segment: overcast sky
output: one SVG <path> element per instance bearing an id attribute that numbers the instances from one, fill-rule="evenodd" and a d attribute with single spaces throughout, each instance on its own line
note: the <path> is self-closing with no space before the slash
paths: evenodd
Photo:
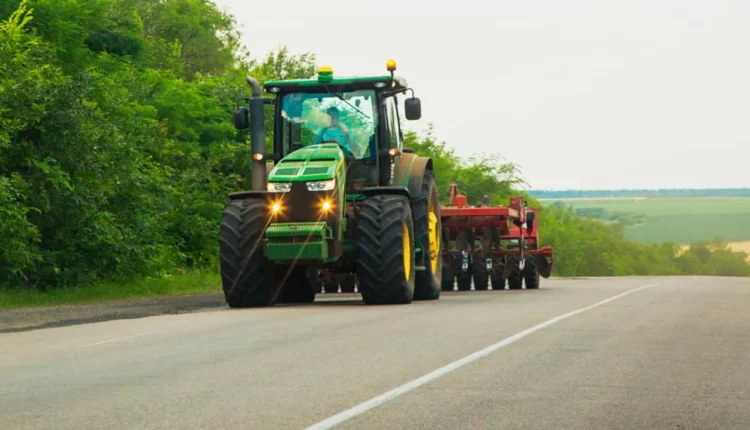
<path id="1" fill-rule="evenodd" d="M 337 75 L 384 73 L 387 58 L 394 58 L 402 75 L 421 97 L 423 119 L 408 126 L 419 130 L 432 121 L 439 137 L 464 157 L 478 152 L 497 153 L 521 166 L 524 178 L 536 189 L 666 188 L 677 187 L 750 187 L 750 0 L 640 0 L 620 1 L 590 0 L 486 1 L 290 0 L 276 3 L 241 0 L 215 0 L 223 8 L 231 12 L 242 26 L 244 41 L 254 58 L 284 44 L 293 52 L 316 52 L 319 64 L 331 65 Z"/>

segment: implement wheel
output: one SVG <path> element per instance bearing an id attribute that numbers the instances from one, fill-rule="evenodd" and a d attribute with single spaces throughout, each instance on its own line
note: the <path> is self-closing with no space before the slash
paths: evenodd
<path id="1" fill-rule="evenodd" d="M 274 277 L 271 270 L 267 268 L 260 241 L 264 230 L 268 212 L 264 201 L 259 199 L 230 200 L 223 213 L 220 228 L 220 269 L 222 280 L 222 286 L 227 304 L 232 308 L 259 307 L 271 305 L 275 291 L 268 287 Z"/>
<path id="2" fill-rule="evenodd" d="M 509 277 L 507 281 L 508 281 L 508 286 L 510 290 L 518 290 L 522 289 L 523 278 L 520 275 L 517 271 L 514 271 Z"/>
<path id="3" fill-rule="evenodd" d="M 458 291 L 470 291 L 471 289 L 472 273 L 470 269 L 465 272 L 459 269 L 459 271 L 456 277 L 457 279 L 457 283 Z"/>
<path id="4" fill-rule="evenodd" d="M 441 291 L 453 291 L 455 284 L 455 259 L 449 255 L 444 255 L 441 258 L 443 259 L 442 266 Z M 450 248 L 451 244 L 447 230 L 443 230 L 442 235 L 441 251 Z"/>
<path id="5" fill-rule="evenodd" d="M 540 275 L 537 269 L 536 264 L 536 259 L 531 256 L 526 258 L 524 267 L 523 274 L 526 289 L 538 289 L 540 282 Z"/>
<path id="6" fill-rule="evenodd" d="M 519 259 L 516 257 L 511 257 L 507 259 L 506 264 L 510 264 L 513 268 L 507 280 L 509 289 L 512 290 L 517 290 L 522 289 L 523 283 L 523 278 L 520 270 L 518 266 L 519 264 Z"/>
<path id="7" fill-rule="evenodd" d="M 455 273 L 452 260 L 444 261 L 443 264 L 441 284 L 441 291 L 453 291 L 455 284 Z"/>
<path id="8" fill-rule="evenodd" d="M 502 276 L 502 266 L 497 264 L 493 264 L 493 268 L 490 275 L 493 292 L 495 290 L 505 290 L 505 281 Z"/>
<path id="9" fill-rule="evenodd" d="M 474 256 L 470 254 L 466 271 L 464 271 L 462 267 L 463 261 L 463 256 L 458 256 L 455 258 L 456 264 L 456 274 L 458 290 L 461 291 L 470 291 L 473 271 L 473 266 Z M 460 250 L 471 250 L 475 248 L 474 243 L 475 242 L 474 231 L 472 228 L 467 228 L 457 233 L 456 240 L 457 248 Z"/>
<path id="10" fill-rule="evenodd" d="M 359 203 L 356 219 L 357 229 L 356 275 L 359 282 L 359 290 L 366 304 L 408 304 L 413 300 L 415 289 L 415 268 L 414 227 L 409 199 L 400 195 L 375 195 L 366 198 Z"/>
<path id="11" fill-rule="evenodd" d="M 413 202 L 414 226 L 416 237 L 421 244 L 425 265 L 425 270 L 416 272 L 414 300 L 437 300 L 440 296 L 441 288 L 442 268 L 443 264 L 441 252 L 441 242 L 442 230 L 440 214 L 440 206 L 438 191 L 433 172 L 427 169 L 424 174 L 421 193 Z"/>
<path id="12" fill-rule="evenodd" d="M 348 274 L 341 276 L 341 280 L 340 285 L 342 293 L 353 293 L 355 290 L 355 286 L 356 280 L 354 274 Z"/>
<path id="13" fill-rule="evenodd" d="M 316 277 L 314 285 L 316 294 L 323 293 L 324 291 L 324 282 L 320 275 L 320 271 L 318 271 L 318 273 Z"/>
<path id="14" fill-rule="evenodd" d="M 488 290 L 488 275 L 485 264 L 486 264 L 485 258 L 483 256 L 483 252 L 478 252 L 473 255 L 472 261 L 472 270 L 474 286 L 475 290 L 479 291 Z"/>

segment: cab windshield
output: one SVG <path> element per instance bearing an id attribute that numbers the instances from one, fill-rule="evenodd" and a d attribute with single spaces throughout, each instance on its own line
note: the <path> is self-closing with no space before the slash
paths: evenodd
<path id="1" fill-rule="evenodd" d="M 349 92 L 333 93 L 291 93 L 283 96 L 281 109 L 282 137 L 285 152 L 306 146 L 324 143 L 338 143 L 346 156 L 358 159 L 371 158 L 376 155 L 375 129 L 377 109 L 375 93 L 370 89 Z"/>

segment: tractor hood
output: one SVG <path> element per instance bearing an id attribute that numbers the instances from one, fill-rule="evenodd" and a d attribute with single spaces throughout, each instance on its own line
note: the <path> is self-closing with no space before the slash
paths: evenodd
<path id="1" fill-rule="evenodd" d="M 327 180 L 335 178 L 339 170 L 343 164 L 344 156 L 342 151 L 337 144 L 322 144 L 305 147 L 297 150 L 289 154 L 281 160 L 271 171 L 268 178 L 268 182 L 283 182 L 316 181 Z"/>

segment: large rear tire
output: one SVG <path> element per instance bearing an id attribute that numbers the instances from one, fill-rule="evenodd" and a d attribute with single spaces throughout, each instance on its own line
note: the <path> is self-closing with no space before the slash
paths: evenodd
<path id="1" fill-rule="evenodd" d="M 231 200 L 223 212 L 220 228 L 220 269 L 222 280 L 222 286 L 227 304 L 233 308 L 260 307 L 272 305 L 273 296 L 268 286 L 271 277 L 264 258 L 260 241 L 264 230 L 267 216 L 267 209 L 263 200 L 257 199 Z"/>
<path id="2" fill-rule="evenodd" d="M 416 272 L 414 300 L 434 300 L 439 299 L 441 291 L 442 265 L 441 244 L 442 228 L 440 214 L 440 205 L 437 187 L 433 171 L 426 170 L 424 174 L 421 193 L 413 204 L 415 234 L 421 245 L 425 264 L 425 270 Z"/>
<path id="3" fill-rule="evenodd" d="M 359 290 L 366 304 L 408 304 L 413 300 L 415 289 L 415 274 L 414 227 L 409 200 L 403 195 L 375 195 L 366 198 L 359 203 L 356 217 L 357 229 L 356 273 L 359 283 Z"/>

